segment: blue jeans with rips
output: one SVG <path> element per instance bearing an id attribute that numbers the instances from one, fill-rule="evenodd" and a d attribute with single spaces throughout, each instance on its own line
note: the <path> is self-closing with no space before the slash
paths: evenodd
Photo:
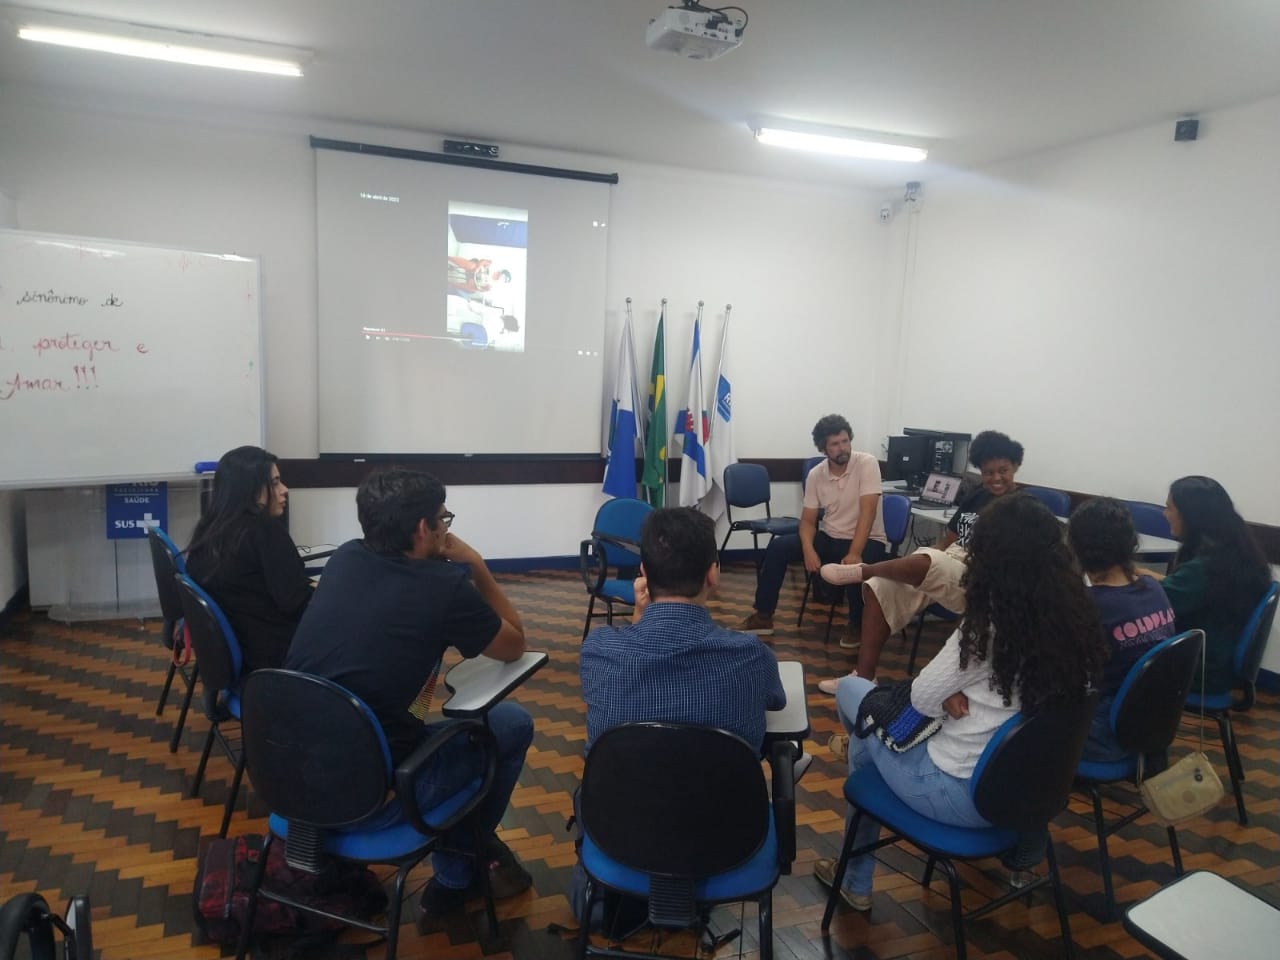
<path id="1" fill-rule="evenodd" d="M 924 743 L 902 753 L 892 751 L 873 735 L 861 740 L 853 733 L 854 723 L 862 700 L 876 685 L 866 678 L 847 676 L 839 681 L 836 697 L 838 714 L 846 732 L 850 734 L 848 756 L 850 774 L 872 762 L 895 795 L 914 811 L 941 823 L 956 826 L 982 828 L 991 826 L 976 810 L 970 792 L 970 781 L 952 776 L 938 769 L 933 762 Z M 850 860 L 843 882 L 845 888 L 860 895 L 871 894 L 875 861 L 870 853 Z M 854 848 L 875 842 L 879 838 L 880 824 L 865 815 L 861 820 L 854 841 Z M 851 811 L 846 818 L 846 828 L 853 821 Z"/>

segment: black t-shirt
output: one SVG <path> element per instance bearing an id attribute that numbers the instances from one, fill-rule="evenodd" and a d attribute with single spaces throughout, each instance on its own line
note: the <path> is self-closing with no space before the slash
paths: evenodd
<path id="1" fill-rule="evenodd" d="M 313 593 L 303 562 L 283 522 L 263 516 L 245 516 L 242 530 L 232 532 L 229 539 L 239 536 L 238 548 L 214 570 L 210 555 L 197 547 L 186 558 L 187 573 L 210 594 L 225 614 L 241 649 L 243 673 L 282 665 L 296 627 Z"/>
<path id="2" fill-rule="evenodd" d="M 995 496 L 984 487 L 979 487 L 959 504 L 947 526 L 957 537 L 957 541 L 960 546 L 967 548 L 974 526 L 980 512 Z"/>
<path id="3" fill-rule="evenodd" d="M 415 559 L 399 554 L 379 554 L 357 539 L 341 546 L 328 561 L 312 601 L 297 630 L 286 661 L 286 667 L 334 681 L 362 699 L 378 718 L 389 741 L 393 764 L 398 764 L 416 747 L 422 735 L 423 721 L 409 712 L 448 646 L 456 647 L 467 659 L 480 654 L 502 627 L 498 614 L 486 603 L 462 567 L 440 559 Z"/>

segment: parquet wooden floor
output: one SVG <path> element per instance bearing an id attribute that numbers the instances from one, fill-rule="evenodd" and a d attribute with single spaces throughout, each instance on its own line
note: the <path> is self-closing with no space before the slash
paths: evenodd
<path id="1" fill-rule="evenodd" d="M 185 796 L 207 726 L 202 717 L 192 719 L 177 755 L 166 749 L 176 707 L 153 716 L 165 662 L 157 620 L 64 625 L 27 613 L 10 624 L 0 644 L 0 898 L 35 889 L 59 905 L 72 894 L 90 893 L 98 954 L 103 958 L 205 958 L 229 952 L 193 939 L 190 895 L 201 838 L 215 834 L 232 771 L 224 757 L 212 756 L 201 798 Z M 549 650 L 552 662 L 514 695 L 536 718 L 536 738 L 501 833 L 535 877 L 532 891 L 499 905 L 503 939 L 486 947 L 496 957 L 568 959 L 573 944 L 546 929 L 552 923 L 573 925 L 567 899 L 574 848 L 564 825 L 580 770 L 585 721 L 576 674 L 585 595 L 576 572 L 552 571 L 501 575 L 525 621 L 533 648 Z M 826 615 L 795 628 L 801 582 L 795 574 L 784 589 L 773 646 L 780 657 L 804 660 L 810 684 L 813 766 L 797 789 L 799 860 L 775 892 L 775 949 L 779 960 L 823 957 L 936 959 L 953 955 L 945 885 L 921 888 L 919 862 L 894 847 L 883 853 L 884 861 L 914 871 L 907 877 L 880 866 L 871 915 L 839 914 L 826 952 L 819 930 L 824 892 L 811 877 L 814 859 L 835 855 L 842 832 L 844 770 L 820 747 L 837 728 L 832 699 L 816 691 L 816 679 L 846 670 L 850 661 L 835 641 L 844 623 L 839 615 L 829 647 L 821 639 Z M 1246 770 L 1250 826 L 1238 826 L 1229 797 L 1207 817 L 1180 832 L 1187 867 L 1213 869 L 1280 904 L 1279 700 L 1264 694 L 1253 712 L 1236 723 Z M 1056 820 L 1053 832 L 1068 887 L 1077 895 L 1070 921 L 1080 957 L 1113 958 L 1146 955 L 1117 923 L 1098 923 L 1103 897 L 1086 804 L 1076 802 Z M 1058 957 L 1057 920 L 1049 899 L 1037 895 L 1032 905 L 1015 904 L 969 927 L 970 956 L 996 958 Z M 1149 893 L 1173 877 L 1162 829 L 1144 819 L 1112 840 L 1117 895 L 1123 906 Z M 463 960 L 485 954 L 477 936 L 484 923 L 476 910 L 426 930 L 416 919 L 416 888 L 401 932 L 400 957 Z M 746 563 L 729 565 L 713 615 L 730 625 L 750 612 L 754 572 Z M 1000 888 L 1005 875 L 992 861 L 963 869 L 973 903 Z M 249 787 L 232 822 L 231 833 L 262 832 L 266 813 Z M 357 936 L 326 951 L 328 956 L 381 958 L 383 947 L 362 948 Z M 885 676 L 902 675 L 907 652 L 896 638 L 885 648 Z M 754 909 L 745 909 L 742 950 L 757 956 Z M 927 630 L 923 656 L 939 645 L 942 626 Z M 1210 750 L 1225 781 L 1226 771 L 1214 733 Z M 737 909 L 718 911 L 721 924 L 738 920 Z M 429 872 L 422 867 L 410 880 L 419 889 Z"/>

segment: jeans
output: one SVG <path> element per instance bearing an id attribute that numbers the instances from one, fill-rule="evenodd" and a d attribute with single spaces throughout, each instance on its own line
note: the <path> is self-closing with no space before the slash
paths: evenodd
<path id="1" fill-rule="evenodd" d="M 772 615 L 776 609 L 779 595 L 789 565 L 804 556 L 799 535 L 775 536 L 768 544 L 758 578 L 754 609 L 762 615 Z M 814 548 L 823 563 L 836 563 L 842 561 L 848 552 L 851 541 L 832 538 L 818 530 L 814 537 Z M 845 587 L 851 625 L 860 624 L 863 603 L 860 583 Z M 864 562 L 879 562 L 887 557 L 887 548 L 880 541 L 868 539 L 863 550 Z"/>
<path id="2" fill-rule="evenodd" d="M 876 685 L 866 678 L 846 676 L 839 681 L 836 697 L 839 718 L 850 737 L 848 749 L 849 770 L 851 774 L 872 762 L 892 792 L 912 810 L 935 821 L 954 826 L 982 828 L 991 826 L 976 810 L 970 792 L 970 780 L 954 777 L 938 769 L 929 755 L 926 743 L 902 753 L 893 752 L 873 735 L 861 740 L 853 732 L 854 723 L 862 698 Z M 843 884 L 845 888 L 858 894 L 871 893 L 875 861 L 870 853 L 850 859 Z M 880 824 L 865 814 L 861 819 L 854 840 L 854 848 L 875 842 L 879 837 Z M 846 820 L 846 829 L 852 821 L 851 811 Z"/>
<path id="3" fill-rule="evenodd" d="M 450 850 L 433 852 L 432 857 L 434 877 L 443 886 L 455 889 L 466 888 L 472 879 L 474 863 L 475 830 L 478 821 L 481 836 L 493 834 L 504 815 L 524 764 L 526 754 L 533 738 L 533 721 L 528 712 L 514 703 L 504 702 L 493 707 L 487 714 L 487 722 L 496 739 L 498 753 L 494 780 L 487 795 L 473 813 L 444 837 L 444 844 Z M 465 737 L 457 737 L 446 745 L 434 758 L 429 768 L 420 775 L 416 788 L 419 810 L 428 811 L 453 796 L 481 774 L 481 757 Z M 446 721 L 426 726 L 424 736 L 428 736 L 457 721 Z"/>

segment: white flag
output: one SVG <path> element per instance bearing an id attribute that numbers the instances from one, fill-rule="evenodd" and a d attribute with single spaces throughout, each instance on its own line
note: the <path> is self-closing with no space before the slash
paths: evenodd
<path id="1" fill-rule="evenodd" d="M 734 446 L 732 412 L 731 377 L 727 361 L 727 334 L 730 309 L 727 305 L 713 408 L 711 414 L 709 450 L 711 463 L 715 464 L 715 474 L 711 477 L 713 488 L 703 500 L 701 509 L 715 520 L 725 512 L 726 502 L 723 475 L 728 466 L 737 462 Z"/>
<path id="2" fill-rule="evenodd" d="M 682 457 L 679 502 L 680 506 L 695 506 L 711 490 L 712 462 L 707 444 L 709 437 L 709 419 L 704 397 L 700 343 L 701 303 L 694 327 L 689 383 L 688 400 L 678 427 L 682 440 Z"/>

